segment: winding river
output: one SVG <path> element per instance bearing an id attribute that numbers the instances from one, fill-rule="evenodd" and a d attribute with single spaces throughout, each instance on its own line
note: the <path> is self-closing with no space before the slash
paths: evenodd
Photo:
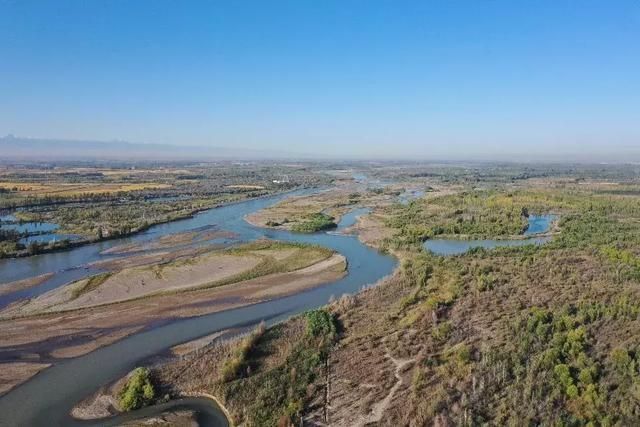
<path id="1" fill-rule="evenodd" d="M 205 211 L 191 218 L 156 226 L 141 234 L 127 238 L 107 241 L 76 248 L 69 251 L 38 255 L 33 257 L 0 261 L 0 284 L 54 271 L 53 277 L 36 287 L 23 291 L 20 297 L 35 296 L 68 282 L 95 273 L 88 263 L 109 258 L 103 251 L 117 245 L 141 242 L 170 234 L 192 230 L 211 225 L 235 233 L 237 243 L 263 238 L 316 244 L 331 248 L 345 256 L 348 263 L 348 275 L 331 283 L 287 297 L 208 315 L 177 320 L 133 335 L 82 356 L 66 360 L 44 371 L 0 398 L 0 425 L 15 426 L 54 426 L 113 425 L 139 417 L 147 417 L 171 409 L 187 408 L 196 411 L 200 425 L 227 426 L 226 418 L 213 402 L 201 398 L 183 399 L 103 420 L 93 422 L 73 420 L 68 413 L 76 403 L 102 386 L 124 375 L 142 361 L 175 345 L 230 328 L 250 326 L 264 320 L 268 325 L 281 321 L 295 314 L 326 304 L 331 297 L 355 292 L 391 273 L 396 265 L 396 260 L 363 245 L 355 236 L 340 234 L 341 230 L 355 222 L 356 216 L 368 211 L 357 210 L 343 217 L 335 233 L 298 234 L 285 231 L 258 228 L 246 223 L 244 217 L 292 195 L 310 194 L 313 190 L 301 190 L 291 193 L 237 203 Z"/>

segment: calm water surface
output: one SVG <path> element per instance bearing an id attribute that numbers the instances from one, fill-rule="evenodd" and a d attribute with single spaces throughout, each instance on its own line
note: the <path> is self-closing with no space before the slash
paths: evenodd
<path id="1" fill-rule="evenodd" d="M 60 234 L 55 231 L 59 229 L 59 225 L 47 222 L 21 222 L 13 215 L 2 215 L 0 218 L 0 230 L 12 230 L 21 233 L 31 233 L 18 241 L 26 246 L 32 242 L 45 243 L 54 241 L 69 240 L 76 240 L 80 238 L 80 236 L 72 234 Z"/>
<path id="2" fill-rule="evenodd" d="M 441 239 L 430 239 L 424 242 L 424 247 L 428 250 L 438 255 L 457 255 L 465 253 L 471 249 L 479 247 L 489 249 L 500 247 L 513 247 L 531 245 L 529 244 L 540 245 L 549 242 L 552 237 L 544 236 L 535 237 L 536 234 L 544 233 L 548 231 L 552 223 L 556 219 L 556 215 L 542 215 L 540 216 L 530 215 L 528 219 L 530 225 L 524 234 L 532 237 L 523 239 L 503 240 L 493 240 L 489 239 L 477 240 Z"/>

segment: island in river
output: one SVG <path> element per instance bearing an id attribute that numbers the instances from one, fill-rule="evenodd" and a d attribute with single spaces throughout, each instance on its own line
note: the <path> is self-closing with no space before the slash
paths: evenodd
<path id="1" fill-rule="evenodd" d="M 166 263 L 126 268 L 112 272 L 103 273 L 62 286 L 29 300 L 11 304 L 0 311 L 2 346 L 0 353 L 4 361 L 2 386 L 5 391 L 34 373 L 37 369 L 27 369 L 23 361 L 28 354 L 28 361 L 41 369 L 66 358 L 79 356 L 135 332 L 170 319 L 206 314 L 289 295 L 320 284 L 337 280 L 346 273 L 345 257 L 324 248 L 291 243 L 282 243 L 264 240 L 226 250 L 203 251 L 191 253 Z M 64 340 L 54 339 L 63 336 Z"/>

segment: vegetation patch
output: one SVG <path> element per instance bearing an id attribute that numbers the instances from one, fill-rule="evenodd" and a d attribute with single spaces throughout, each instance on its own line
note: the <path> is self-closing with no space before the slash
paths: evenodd
<path id="1" fill-rule="evenodd" d="M 298 424 L 309 397 L 308 388 L 316 378 L 322 366 L 335 339 L 336 325 L 332 314 L 322 310 L 315 310 L 302 315 L 306 322 L 306 332 L 304 336 L 289 352 L 281 363 L 238 382 L 231 383 L 225 391 L 225 400 L 241 401 L 246 403 L 243 421 L 252 426 Z"/>
<path id="2" fill-rule="evenodd" d="M 114 274 L 111 272 L 105 272 L 90 277 L 81 281 L 75 285 L 71 289 L 71 300 L 75 300 L 82 295 L 96 289 L 105 282 L 105 281 Z"/>
<path id="3" fill-rule="evenodd" d="M 248 425 L 296 425 L 310 417 L 337 425 L 379 424 L 384 425 L 536 425 L 595 426 L 638 425 L 640 421 L 640 262 L 640 206 L 633 182 L 606 190 L 583 181 L 586 175 L 609 178 L 620 172 L 602 167 L 555 171 L 563 180 L 528 185 L 529 180 L 551 175 L 535 167 L 517 170 L 511 168 L 464 168 L 429 171 L 413 170 L 410 176 L 455 182 L 458 193 L 376 208 L 393 234 L 384 245 L 402 260 L 402 269 L 384 284 L 332 305 L 330 310 L 314 310 L 233 343 L 212 346 L 160 369 L 163 391 L 198 390 L 219 396 L 237 423 Z M 421 242 L 436 235 L 458 238 L 498 238 L 523 233 L 528 213 L 558 213 L 560 218 L 552 240 L 547 245 L 472 251 L 456 257 L 439 257 L 424 251 Z M 265 258 L 246 278 L 269 271 L 280 271 L 307 264 L 300 252 L 278 260 L 268 251 L 285 244 L 261 242 L 229 250 Z M 380 420 L 369 419 L 384 402 Z M 307 247 L 310 260 L 316 249 Z"/>
<path id="4" fill-rule="evenodd" d="M 309 215 L 304 219 L 296 223 L 292 226 L 292 230 L 296 232 L 307 233 L 312 233 L 333 228 L 334 228 L 338 225 L 334 221 L 333 217 L 320 212 Z"/>
<path id="5" fill-rule="evenodd" d="M 229 382 L 243 375 L 249 367 L 248 363 L 248 359 L 252 351 L 257 343 L 264 334 L 266 329 L 264 323 L 261 323 L 258 328 L 257 328 L 246 337 L 241 340 L 236 349 L 234 356 L 226 360 L 222 368 L 221 378 L 223 382 Z"/>
<path id="6" fill-rule="evenodd" d="M 283 242 L 267 240 L 261 240 L 225 250 L 225 253 L 239 256 L 248 255 L 259 256 L 263 259 L 259 264 L 252 268 L 241 273 L 205 286 L 208 287 L 221 286 L 253 279 L 271 274 L 291 272 L 314 264 L 332 256 L 336 252 L 320 246 L 293 242 Z M 283 259 L 276 259 L 270 255 L 266 255 L 267 251 L 280 250 L 290 250 L 291 248 L 296 250 L 293 254 Z"/>
<path id="7" fill-rule="evenodd" d="M 142 407 L 150 405 L 154 401 L 156 393 L 150 377 L 150 373 L 149 369 L 143 367 L 139 367 L 134 370 L 121 390 L 119 394 L 119 402 L 120 408 L 124 411 L 128 411 L 138 409 Z"/>
<path id="8" fill-rule="evenodd" d="M 329 353 L 337 338 L 337 327 L 334 315 L 325 310 L 313 310 L 267 329 L 262 325 L 249 335 L 234 342 L 222 343 L 194 356 L 192 361 L 187 358 L 164 367 L 158 371 L 164 388 L 171 393 L 185 389 L 197 389 L 219 396 L 234 418 L 234 423 L 252 426 L 298 425 L 306 407 L 313 395 L 314 383 L 322 374 Z"/>

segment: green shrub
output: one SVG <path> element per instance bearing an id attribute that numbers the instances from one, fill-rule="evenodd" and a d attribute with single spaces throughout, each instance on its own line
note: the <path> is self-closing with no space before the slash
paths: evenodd
<path id="1" fill-rule="evenodd" d="M 454 329 L 449 321 L 444 321 L 433 328 L 432 332 L 432 336 L 436 341 L 443 342 L 447 340 Z"/>
<path id="2" fill-rule="evenodd" d="M 336 323 L 333 315 L 327 311 L 319 309 L 304 313 L 301 317 L 306 321 L 306 329 L 300 340 L 291 347 L 284 361 L 277 365 L 263 368 L 254 375 L 226 384 L 226 399 L 242 399 L 248 402 L 243 411 L 244 425 L 255 426 L 298 425 L 305 407 L 313 396 L 310 392 L 310 388 L 323 368 L 336 337 Z"/>
<path id="3" fill-rule="evenodd" d="M 315 213 L 310 215 L 303 221 L 296 224 L 291 229 L 296 232 L 308 233 L 312 233 L 336 227 L 338 225 L 334 222 L 334 218 L 326 214 L 322 213 Z"/>
<path id="4" fill-rule="evenodd" d="M 128 380 L 120 392 L 119 399 L 120 407 L 125 411 L 135 410 L 148 405 L 153 402 L 155 395 L 155 390 L 150 378 L 150 373 L 147 368 L 137 367 L 133 372 Z"/>
<path id="5" fill-rule="evenodd" d="M 86 293 L 90 292 L 96 289 L 114 274 L 110 272 L 105 272 L 90 277 L 80 284 L 72 288 L 71 293 L 71 300 L 76 299 L 82 295 Z"/>
<path id="6" fill-rule="evenodd" d="M 319 309 L 310 311 L 305 314 L 307 321 L 307 334 L 313 337 L 325 336 L 332 338 L 336 332 L 336 327 L 333 315 L 325 310 Z"/>

